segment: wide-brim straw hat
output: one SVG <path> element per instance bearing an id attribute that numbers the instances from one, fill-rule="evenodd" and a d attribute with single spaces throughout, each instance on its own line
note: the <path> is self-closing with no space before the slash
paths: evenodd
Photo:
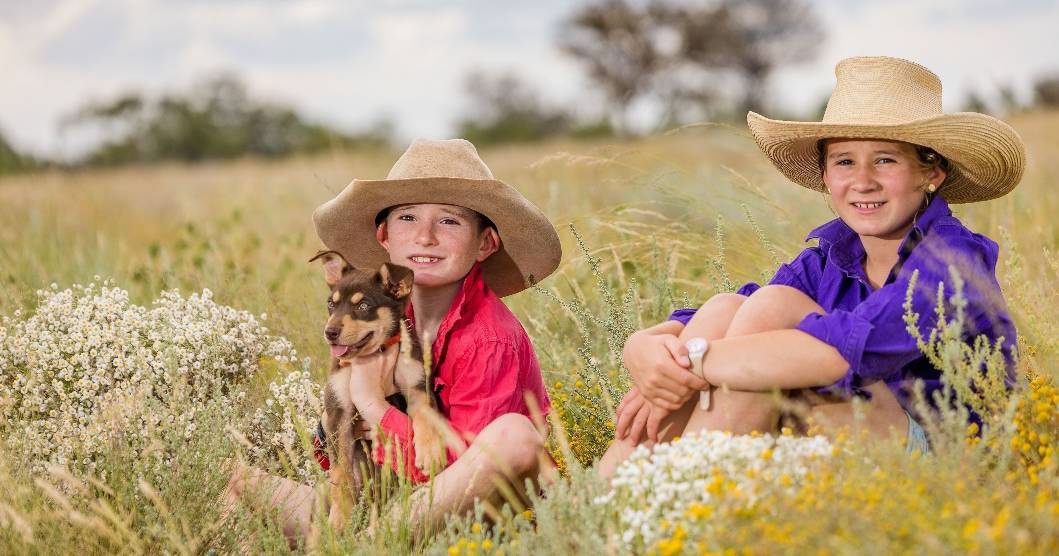
<path id="1" fill-rule="evenodd" d="M 514 294 L 543 279 L 556 269 L 561 259 L 561 245 L 555 229 L 541 210 L 512 187 L 495 178 L 470 142 L 461 139 L 443 140 L 417 139 L 398 159 L 384 180 L 355 180 L 334 198 L 319 206 L 313 213 L 313 221 L 318 235 L 327 248 L 340 252 L 353 267 L 373 268 L 391 259 L 376 238 L 376 218 L 386 209 L 399 205 L 423 203 L 456 205 L 474 210 L 492 220 L 501 239 L 501 248 L 483 262 L 483 276 L 489 287 L 500 297 Z"/>
<path id="2" fill-rule="evenodd" d="M 942 114 L 942 86 L 939 77 L 922 66 L 906 60 L 888 57 L 855 57 L 842 60 L 836 67 L 836 84 L 821 122 L 804 122 L 773 120 L 750 111 L 747 117 L 749 127 L 759 147 L 779 170 L 792 181 L 813 190 L 824 191 L 818 148 L 820 139 L 836 138 L 895 140 L 930 147 L 951 162 L 950 172 L 937 191 L 950 203 L 964 203 L 999 198 L 1014 189 L 1022 177 L 1026 159 L 1024 144 L 1017 132 L 1006 123 L 985 114 L 967 112 Z"/>

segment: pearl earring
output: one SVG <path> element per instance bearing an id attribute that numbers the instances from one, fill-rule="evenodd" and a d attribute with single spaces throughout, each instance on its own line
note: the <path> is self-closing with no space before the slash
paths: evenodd
<path id="1" fill-rule="evenodd" d="M 928 184 L 927 188 L 926 188 L 929 193 L 934 193 L 936 189 L 936 186 L 932 183 L 930 184 Z"/>

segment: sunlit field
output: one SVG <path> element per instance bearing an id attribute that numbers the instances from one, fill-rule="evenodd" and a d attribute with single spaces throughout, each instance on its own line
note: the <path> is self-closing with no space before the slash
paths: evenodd
<path id="1" fill-rule="evenodd" d="M 1059 113 L 1032 113 L 1009 120 L 1027 142 L 1030 163 L 1021 185 L 1005 199 L 953 209 L 969 227 L 1001 243 L 998 274 L 1020 334 L 1019 385 L 1009 396 L 986 387 L 952 395 L 985 411 L 983 431 L 971 431 L 952 414 L 930 431 L 937 440 L 930 455 L 907 455 L 899 442 L 865 442 L 855 432 L 835 438 L 756 437 L 683 439 L 610 486 L 596 480 L 590 468 L 613 434 L 614 407 L 630 383 L 618 357 L 627 334 L 748 281 L 767 281 L 779 264 L 796 256 L 808 231 L 833 217 L 823 197 L 786 182 L 759 152 L 743 126 L 703 125 L 630 141 L 551 143 L 483 150 L 495 175 L 518 188 L 553 220 L 564 245 L 563 264 L 538 287 L 506 299 L 534 341 L 553 403 L 550 445 L 563 476 L 528 508 L 481 508 L 472 516 L 453 516 L 443 529 L 415 538 L 402 523 L 377 523 L 373 538 L 363 532 L 379 515 L 378 507 L 361 507 L 343 535 L 323 536 L 322 552 L 470 554 L 658 553 L 1056 553 L 1059 549 L 1059 298 L 1059 194 Z M 322 482 L 307 442 L 329 353 L 321 334 L 327 290 L 319 266 L 305 262 L 320 248 L 309 215 L 355 177 L 383 178 L 398 153 L 377 151 L 294 159 L 44 173 L 0 180 L 0 485 L 0 553 L 281 553 L 289 549 L 267 512 L 241 507 L 223 516 L 219 498 L 231 459 L 240 458 L 300 481 Z M 989 365 L 959 357 L 945 360 L 947 377 L 964 378 Z M 408 486 L 400 485 L 387 504 L 407 500 Z M 685 494 L 658 499 L 666 487 Z"/>

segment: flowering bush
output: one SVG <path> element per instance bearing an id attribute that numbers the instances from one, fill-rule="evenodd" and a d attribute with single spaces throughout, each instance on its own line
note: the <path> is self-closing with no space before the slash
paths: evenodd
<path id="1" fill-rule="evenodd" d="M 315 424 L 315 420 L 321 411 L 322 390 L 319 384 L 310 377 L 307 359 L 303 370 L 289 373 L 280 381 L 275 381 L 269 384 L 270 397 L 266 399 L 264 405 L 255 411 L 248 427 L 246 435 L 251 444 L 249 451 L 250 458 L 273 472 L 286 471 L 276 464 L 285 460 L 290 462 L 288 469 L 292 470 L 296 478 L 305 483 L 313 484 L 320 468 L 314 459 L 302 456 L 307 450 L 299 450 L 300 431 L 309 431 Z"/>
<path id="2" fill-rule="evenodd" d="M 1059 446 L 1059 388 L 1045 376 L 1039 375 L 1030 382 L 1029 392 L 1019 399 L 1014 417 L 1015 433 L 1010 440 L 1011 448 L 1025 468 L 1027 476 L 1032 484 L 1037 485 L 1041 471 L 1050 469 L 1055 463 L 1055 454 Z"/>
<path id="3" fill-rule="evenodd" d="M 270 334 L 261 317 L 215 303 L 209 290 L 184 298 L 176 291 L 166 291 L 148 308 L 131 303 L 127 292 L 106 282 L 60 290 L 55 286 L 37 292 L 38 306 L 26 319 L 20 311 L 3 319 L 0 328 L 0 421 L 8 448 L 29 455 L 33 469 L 41 471 L 51 464 L 63 464 L 82 471 L 105 474 L 104 458 L 120 449 L 140 461 L 156 474 L 172 462 L 172 451 L 197 432 L 199 417 L 208 406 L 229 411 L 235 424 L 246 394 L 241 384 L 258 369 L 261 360 L 291 363 L 297 354 L 288 340 Z M 303 410 L 310 405 L 305 398 L 315 392 L 309 388 L 293 407 Z M 260 434 L 254 437 L 261 442 L 277 442 L 286 437 Z M 274 395 L 294 391 L 286 384 L 273 387 Z M 288 424 L 272 420 L 267 423 L 282 430 Z M 267 420 L 254 418 L 259 430 Z M 258 445 L 259 456 L 267 450 Z"/>
<path id="4" fill-rule="evenodd" d="M 652 451 L 641 445 L 615 472 L 610 492 L 595 499 L 595 503 L 616 509 L 622 529 L 622 542 L 649 547 L 664 533 L 678 530 L 684 520 L 701 517 L 720 508 L 743 510 L 757 505 L 772 492 L 782 489 L 789 490 L 809 473 L 814 461 L 832 454 L 832 444 L 823 437 L 794 437 L 787 434 L 777 437 L 768 435 L 734 436 L 725 432 L 709 431 L 682 437 L 670 443 L 657 445 Z"/>

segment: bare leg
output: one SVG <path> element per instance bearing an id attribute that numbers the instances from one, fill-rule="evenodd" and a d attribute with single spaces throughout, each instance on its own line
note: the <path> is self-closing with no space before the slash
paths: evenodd
<path id="1" fill-rule="evenodd" d="M 793 329 L 807 314 L 826 312 L 816 302 L 794 287 L 778 286 L 764 286 L 752 295 L 740 301 L 716 295 L 697 313 L 679 335 L 684 342 L 693 337 L 703 337 L 709 340 L 751 334 L 776 329 Z M 738 434 L 756 431 L 770 432 L 776 429 L 779 410 L 774 393 L 741 392 L 716 389 L 713 393 L 713 403 L 709 411 L 698 409 L 697 395 L 666 419 L 661 438 L 665 442 L 677 435 L 702 430 L 722 430 Z M 887 434 L 895 428 L 899 431 L 906 431 L 907 419 L 893 395 L 883 383 L 868 388 L 874 398 L 865 408 L 867 429 L 874 434 Z M 806 399 L 812 407 L 808 418 L 826 432 L 855 423 L 852 403 L 846 402 L 832 402 L 811 396 Z M 608 478 L 620 462 L 627 458 L 637 446 L 630 439 L 620 439 L 613 442 L 597 466 L 600 476 Z M 729 314 L 718 310 L 722 305 L 734 311 Z"/>
<path id="2" fill-rule="evenodd" d="M 314 509 L 317 505 L 317 495 L 312 487 L 280 477 L 270 475 L 264 471 L 235 462 L 233 472 L 223 496 L 227 508 L 233 508 L 239 504 L 245 504 L 255 508 L 277 511 L 284 534 L 292 546 L 308 537 Z"/>
<path id="3" fill-rule="evenodd" d="M 550 460 L 544 457 L 544 439 L 529 419 L 520 414 L 504 414 L 486 426 L 462 455 L 435 478 L 431 486 L 418 489 L 412 496 L 410 503 L 411 513 L 409 520 L 418 532 L 433 530 L 441 524 L 446 513 L 463 513 L 472 509 L 476 498 L 498 507 L 506 498 L 504 491 L 521 499 L 525 499 L 524 484 L 526 478 L 537 480 L 538 476 L 551 470 Z"/>
<path id="4" fill-rule="evenodd" d="M 908 429 L 908 417 L 893 393 L 885 383 L 877 382 L 864 388 L 872 395 L 870 402 L 864 404 L 863 413 L 858 420 L 852 402 L 811 403 L 808 416 L 809 427 L 829 436 L 834 436 L 842 430 L 864 430 L 871 436 L 884 438 L 894 433 L 901 440 L 906 440 Z"/>
<path id="5" fill-rule="evenodd" d="M 680 338 L 702 337 L 712 340 L 724 337 L 733 318 L 748 297 L 731 293 L 723 293 L 712 296 L 697 312 L 695 316 L 686 328 L 694 326 L 690 335 L 682 333 Z M 619 463 L 625 460 L 639 444 L 629 437 L 621 439 L 615 439 L 597 464 L 596 470 L 601 477 L 609 478 Z M 664 421 L 660 430 L 660 440 L 664 442 L 683 432 L 687 425 L 698 399 L 696 395 L 692 400 L 679 410 L 668 416 Z M 650 447 L 654 444 L 648 440 L 646 444 Z"/>
<path id="6" fill-rule="evenodd" d="M 767 432 L 775 430 L 779 414 L 775 393 L 732 391 L 717 387 L 713 393 L 714 400 L 710 410 L 702 410 L 695 405 L 683 433 L 704 430 L 721 430 L 743 435 L 754 431 Z M 739 336 L 772 330 L 794 328 L 808 313 L 824 313 L 823 308 L 799 290 L 785 286 L 765 286 L 747 298 L 733 317 L 725 333 L 725 337 Z M 713 331 L 696 315 L 681 334 L 680 339 L 684 341 L 696 336 L 700 336 L 703 329 Z"/>
<path id="7" fill-rule="evenodd" d="M 893 394 L 885 384 L 880 382 L 866 388 L 872 395 L 871 401 L 864 404 L 862 420 L 855 418 L 853 404 L 847 401 L 836 401 L 807 392 L 797 397 L 807 408 L 806 412 L 809 423 L 825 434 L 832 434 L 844 428 L 861 427 L 874 436 L 885 437 L 895 431 L 903 438 L 907 433 L 907 417 Z M 825 313 L 821 307 L 798 289 L 783 286 L 766 286 L 749 297 L 733 318 L 726 335 L 730 337 L 772 330 L 794 328 L 809 313 Z M 774 393 L 728 392 L 719 389 L 714 392 L 714 408 L 710 411 L 694 410 L 684 432 L 690 432 L 704 429 L 729 431 L 737 434 L 755 431 L 768 432 L 775 430 L 779 410 Z M 696 323 L 694 318 L 681 335 L 682 340 L 694 336 Z"/>

